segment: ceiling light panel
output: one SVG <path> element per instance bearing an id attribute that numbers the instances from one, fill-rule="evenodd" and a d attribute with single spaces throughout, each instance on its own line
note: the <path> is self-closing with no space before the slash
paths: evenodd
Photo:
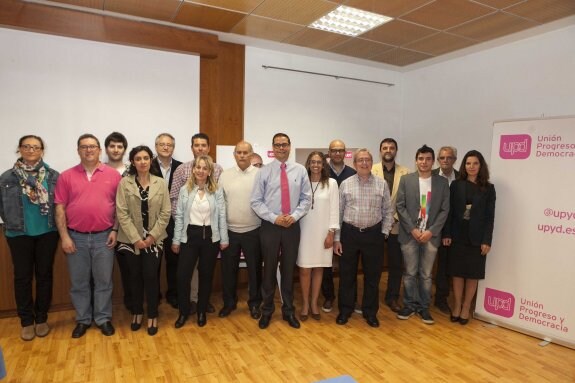
<path id="1" fill-rule="evenodd" d="M 345 6 L 341 6 L 309 25 L 312 28 L 354 37 L 362 34 L 391 20 L 391 17 L 381 15 Z"/>

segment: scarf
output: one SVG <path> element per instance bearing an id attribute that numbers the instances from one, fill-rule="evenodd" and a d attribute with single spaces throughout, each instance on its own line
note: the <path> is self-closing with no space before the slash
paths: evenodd
<path id="1" fill-rule="evenodd" d="M 27 165 L 19 158 L 14 165 L 14 171 L 22 188 L 22 193 L 28 197 L 29 201 L 33 204 L 39 205 L 41 215 L 48 215 L 49 211 L 49 194 L 47 190 L 42 184 L 46 176 L 46 166 L 41 158 L 36 164 L 31 165 Z"/>

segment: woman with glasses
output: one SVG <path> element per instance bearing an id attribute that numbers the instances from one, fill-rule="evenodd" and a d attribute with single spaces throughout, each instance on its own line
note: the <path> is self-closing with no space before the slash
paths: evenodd
<path id="1" fill-rule="evenodd" d="M 443 231 L 443 246 L 450 246 L 448 258 L 448 274 L 452 276 L 453 281 L 454 303 L 450 320 L 465 325 L 469 321 L 471 305 L 477 289 L 479 279 L 484 279 L 485 273 L 486 257 L 491 247 L 493 233 L 496 195 L 494 185 L 489 182 L 489 171 L 485 160 L 482 154 L 475 150 L 471 150 L 465 155 L 462 161 L 459 172 L 459 178 L 452 182 L 450 196 L 450 212 Z"/>
<path id="2" fill-rule="evenodd" d="M 116 198 L 116 213 L 119 224 L 118 239 L 118 252 L 125 254 L 130 291 L 132 299 L 131 304 L 132 319 L 131 330 L 136 331 L 140 329 L 144 310 L 143 304 L 145 292 L 148 309 L 148 334 L 152 336 L 158 332 L 158 307 L 159 287 L 158 270 L 160 266 L 163 239 L 167 236 L 166 227 L 170 218 L 171 207 L 167 185 L 162 178 L 150 174 L 150 167 L 152 159 L 152 150 L 146 146 L 137 146 L 130 151 L 129 158 L 130 162 L 129 176 L 123 178 L 119 185 Z"/>
<path id="3" fill-rule="evenodd" d="M 190 309 L 190 284 L 193 271 L 198 261 L 199 285 L 197 311 L 197 320 L 198 326 L 202 327 L 206 325 L 207 321 L 206 313 L 211 292 L 213 276 L 218 252 L 228 247 L 229 243 L 226 216 L 226 207 L 222 188 L 219 189 L 213 176 L 214 164 L 210 156 L 202 155 L 195 158 L 192 168 L 192 174 L 186 183 L 179 191 L 176 213 L 174 217 L 175 225 L 172 250 L 175 254 L 179 254 L 177 275 L 178 285 L 178 300 L 179 316 L 175 324 L 175 328 L 181 328 L 187 320 Z"/>
<path id="4" fill-rule="evenodd" d="M 14 289 L 18 315 L 21 322 L 21 339 L 29 341 L 36 336 L 41 337 L 48 335 L 50 328 L 47 323 L 47 316 L 52 299 L 53 267 L 54 255 L 58 242 L 58 234 L 54 219 L 54 191 L 59 173 L 51 168 L 43 161 L 44 145 L 42 138 L 32 135 L 27 135 L 20 138 L 17 152 L 20 156 L 12 168 L 4 172 L 0 177 L 1 196 L 0 201 L 0 216 L 4 222 L 5 235 L 10 249 L 14 268 Z M 36 282 L 35 288 L 36 293 L 32 294 L 34 277 Z"/>
<path id="5" fill-rule="evenodd" d="M 320 319 L 318 300 L 323 274 L 323 268 L 332 266 L 334 234 L 339 227 L 339 195 L 337 182 L 329 177 L 329 167 L 324 154 L 317 150 L 309 154 L 305 165 L 311 183 L 312 197 L 311 207 L 307 214 L 300 220 L 301 234 L 297 263 L 299 270 L 302 293 L 302 309 L 300 315 L 300 321 L 306 321 L 311 312 L 311 317 L 316 320 Z"/>

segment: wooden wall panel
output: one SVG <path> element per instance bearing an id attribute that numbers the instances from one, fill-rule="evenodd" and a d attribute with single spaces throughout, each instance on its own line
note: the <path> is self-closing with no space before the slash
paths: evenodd
<path id="1" fill-rule="evenodd" d="M 245 47 L 242 45 L 220 42 L 218 54 L 216 59 L 200 58 L 200 131 L 207 134 L 210 138 L 210 142 L 212 149 L 210 153 L 216 162 L 215 145 L 234 145 L 243 139 L 244 97 Z"/>

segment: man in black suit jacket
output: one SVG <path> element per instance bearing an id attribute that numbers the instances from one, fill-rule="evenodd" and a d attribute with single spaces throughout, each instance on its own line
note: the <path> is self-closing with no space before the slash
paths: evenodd
<path id="1" fill-rule="evenodd" d="M 157 136 L 155 141 L 156 157 L 152 160 L 150 172 L 154 175 L 164 178 L 168 183 L 168 189 L 171 190 L 173 175 L 182 162 L 176 160 L 172 157 L 175 147 L 175 139 L 170 133 L 162 133 Z M 177 308 L 177 268 L 178 260 L 177 255 L 171 251 L 171 246 L 174 230 L 174 220 L 171 216 L 166 230 L 168 236 L 164 240 L 163 250 L 165 255 L 166 263 L 166 276 L 168 288 L 166 295 L 166 300 L 172 307 Z"/>
<path id="2" fill-rule="evenodd" d="M 447 300 L 450 291 L 449 280 L 447 273 L 447 262 L 449 247 L 440 245 L 438 252 L 437 266 L 435 280 L 436 288 L 434 304 L 442 313 L 449 315 L 451 312 Z M 440 148 L 437 160 L 439 167 L 433 170 L 431 174 L 436 174 L 445 177 L 448 181 L 449 185 L 459 176 L 459 172 L 453 168 L 457 158 L 457 148 L 450 146 L 444 146 Z"/>

